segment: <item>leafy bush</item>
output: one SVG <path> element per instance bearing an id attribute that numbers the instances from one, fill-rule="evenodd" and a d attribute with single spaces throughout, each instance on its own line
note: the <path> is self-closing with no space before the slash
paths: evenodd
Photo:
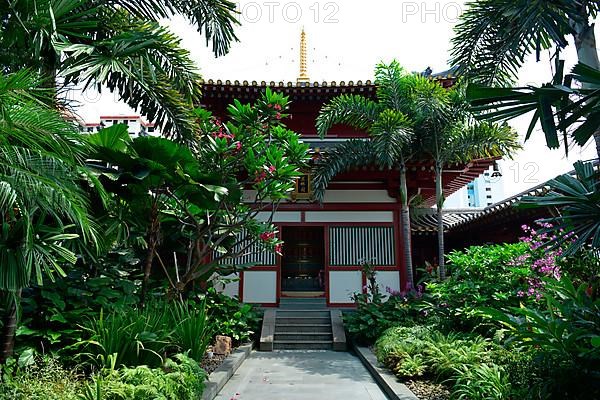
<path id="1" fill-rule="evenodd" d="M 109 359 L 113 361 L 118 365 L 135 366 L 139 365 L 160 366 L 165 355 L 187 350 L 191 358 L 200 361 L 205 354 L 207 345 L 212 339 L 213 326 L 207 315 L 204 301 L 199 303 L 190 301 L 182 303 L 177 301 L 168 303 L 164 302 L 150 302 L 143 308 L 136 307 L 108 314 L 101 312 L 97 318 L 92 318 L 83 328 L 88 335 L 82 343 L 91 359 L 105 366 Z"/>
<path id="2" fill-rule="evenodd" d="M 457 378 L 452 393 L 452 399 L 463 400 L 505 400 L 509 398 L 511 387 L 508 377 L 503 368 L 496 365 L 477 364 L 472 366 L 467 366 L 457 369 Z"/>
<path id="3" fill-rule="evenodd" d="M 167 359 L 163 367 L 154 369 L 144 366 L 139 366 L 135 368 L 129 368 L 115 369 L 115 359 L 111 359 L 111 366 L 93 377 L 92 384 L 88 386 L 81 397 L 86 400 L 136 400 L 149 399 L 172 400 L 195 400 L 200 398 L 205 386 L 206 372 L 199 367 L 197 362 L 183 354 L 174 355 L 175 360 Z"/>
<path id="4" fill-rule="evenodd" d="M 214 330 L 214 325 L 209 322 L 206 310 L 205 301 L 198 304 L 191 302 L 178 302 L 169 307 L 172 314 L 172 323 L 174 327 L 173 335 L 174 341 L 180 349 L 187 351 L 189 356 L 196 361 L 201 361 L 212 338 L 212 334 Z"/>
<path id="5" fill-rule="evenodd" d="M 77 373 L 70 369 L 65 369 L 56 358 L 47 356 L 35 359 L 34 363 L 27 363 L 28 365 L 23 367 L 19 366 L 16 360 L 12 360 L 8 364 L 4 365 L 0 371 L 0 399 L 13 400 L 74 400 L 79 399 L 78 394 L 81 390 L 83 386 L 81 378 Z"/>
<path id="6" fill-rule="evenodd" d="M 144 309 L 135 308 L 106 314 L 101 311 L 98 317 L 91 319 L 83 328 L 88 337 L 82 343 L 91 358 L 102 365 L 109 361 L 109 356 L 114 356 L 117 365 L 135 366 L 140 365 L 160 366 L 163 361 L 163 355 L 173 342 L 174 329 L 170 324 L 171 320 L 167 306 L 156 303 L 147 305 Z"/>
<path id="7" fill-rule="evenodd" d="M 78 266 L 77 268 L 71 268 L 66 276 L 53 282 L 45 282 L 44 286 L 25 289 L 21 303 L 23 317 L 17 332 L 17 346 L 36 346 L 39 351 L 59 351 L 63 357 L 71 354 L 73 345 L 82 340 L 82 331 L 76 327 L 86 319 L 98 314 L 102 308 L 106 314 L 134 306 L 140 301 L 135 293 L 137 286 L 134 273 L 129 273 L 126 267 L 135 265 L 138 261 L 131 250 L 113 251 L 103 258 L 104 263 L 101 270 L 91 267 Z"/>
<path id="8" fill-rule="evenodd" d="M 511 330 L 507 345 L 517 349 L 522 348 L 535 348 L 542 361 L 549 366 L 550 376 L 541 383 L 544 392 L 563 395 L 567 394 L 573 399 L 585 394 L 577 392 L 585 387 L 586 397 L 591 393 L 600 396 L 600 317 L 600 300 L 589 295 L 587 283 L 575 288 L 569 278 L 562 278 L 559 282 L 549 281 L 546 287 L 546 307 L 542 310 L 524 306 L 510 308 L 505 311 L 493 309 L 484 309 L 484 315 L 503 324 Z"/>
<path id="9" fill-rule="evenodd" d="M 252 339 L 255 334 L 260 328 L 261 314 L 254 309 L 252 305 L 248 304 L 240 303 L 239 300 L 218 292 L 213 288 L 209 288 L 205 294 L 200 294 L 199 297 L 204 300 L 206 305 L 208 318 L 214 327 L 214 335 L 223 335 L 231 337 L 234 341 L 234 345 L 246 342 Z"/>
<path id="10" fill-rule="evenodd" d="M 446 335 L 439 332 L 433 332 L 430 336 L 426 352 L 427 357 L 432 373 L 439 379 L 447 379 L 454 380 L 456 376 L 456 371 L 464 366 L 473 366 L 488 361 L 488 351 L 490 347 L 489 341 L 480 336 L 467 336 L 456 333 L 451 333 Z"/>
<path id="11" fill-rule="evenodd" d="M 520 399 L 539 399 L 546 398 L 541 387 L 545 379 L 549 374 L 542 363 L 536 358 L 537 352 L 534 348 L 516 350 L 516 349 L 509 350 L 500 346 L 496 346 L 491 354 L 493 363 L 502 367 L 506 373 L 511 384 L 511 398 Z"/>
<path id="12" fill-rule="evenodd" d="M 391 370 L 401 379 L 412 379 L 422 377 L 433 379 L 448 384 L 456 383 L 453 389 L 453 397 L 463 399 L 506 399 L 510 389 L 508 375 L 501 366 L 494 364 L 490 354 L 492 346 L 489 340 L 480 336 L 457 333 L 445 334 L 429 327 L 423 326 L 397 327 L 388 329 L 375 344 L 375 352 L 379 360 Z"/>
<path id="13" fill-rule="evenodd" d="M 371 263 L 365 263 L 362 267 L 363 272 L 366 276 L 368 283 L 366 293 L 354 293 L 353 298 L 356 305 L 356 311 L 344 314 L 344 326 L 356 342 L 371 344 L 389 328 L 402 325 L 413 325 L 419 316 L 418 300 L 421 296 L 421 291 L 395 292 L 387 288 L 389 296 L 386 301 L 376 281 L 376 271 Z"/>

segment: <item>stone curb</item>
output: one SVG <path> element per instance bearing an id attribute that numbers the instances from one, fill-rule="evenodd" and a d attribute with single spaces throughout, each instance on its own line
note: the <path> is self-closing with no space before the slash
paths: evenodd
<path id="1" fill-rule="evenodd" d="M 250 353 L 253 347 L 253 343 L 241 346 L 230 354 L 217 369 L 210 374 L 206 383 L 204 391 L 200 400 L 213 400 L 237 370 Z"/>
<path id="2" fill-rule="evenodd" d="M 358 346 L 352 341 L 352 347 L 355 353 L 371 374 L 375 380 L 388 397 L 390 400 L 419 400 L 419 398 L 406 386 L 397 380 L 397 377 L 379 363 L 375 355 L 369 348 Z"/>

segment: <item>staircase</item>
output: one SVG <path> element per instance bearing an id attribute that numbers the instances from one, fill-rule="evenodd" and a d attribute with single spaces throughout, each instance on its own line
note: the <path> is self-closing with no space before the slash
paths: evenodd
<path id="1" fill-rule="evenodd" d="M 264 316 L 261 337 L 260 349 L 265 351 L 278 350 L 345 350 L 346 346 L 340 310 L 328 310 L 324 299 L 285 298 L 281 300 L 279 309 L 267 309 Z"/>

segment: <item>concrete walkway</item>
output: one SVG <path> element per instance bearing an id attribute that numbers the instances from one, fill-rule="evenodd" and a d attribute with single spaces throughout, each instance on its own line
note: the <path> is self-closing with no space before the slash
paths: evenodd
<path id="1" fill-rule="evenodd" d="M 318 351 L 298 351 L 253 352 L 250 356 L 241 366 L 217 396 L 214 400 L 320 400 L 324 399 L 355 400 L 387 400 L 385 396 L 358 358 L 348 352 Z"/>

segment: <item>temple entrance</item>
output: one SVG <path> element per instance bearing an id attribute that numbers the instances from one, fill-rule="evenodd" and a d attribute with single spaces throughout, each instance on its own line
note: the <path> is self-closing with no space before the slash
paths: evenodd
<path id="1" fill-rule="evenodd" d="M 325 274 L 324 251 L 325 247 L 324 240 L 324 227 L 282 227 L 282 237 L 284 241 L 281 275 L 281 289 L 283 295 L 302 297 L 315 297 L 324 294 L 325 287 L 324 280 Z"/>

